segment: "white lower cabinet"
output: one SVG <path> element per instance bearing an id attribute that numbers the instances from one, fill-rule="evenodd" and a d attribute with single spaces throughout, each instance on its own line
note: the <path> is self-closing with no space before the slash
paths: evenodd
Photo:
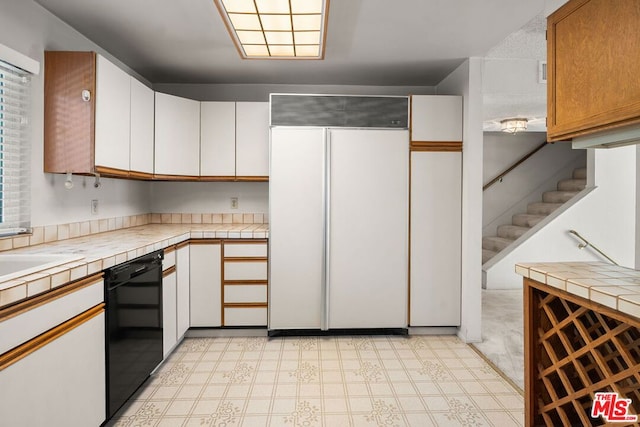
<path id="1" fill-rule="evenodd" d="M 266 241 L 256 240 L 254 241 L 224 241 L 223 253 L 223 326 L 267 326 L 268 270 L 268 246 Z"/>
<path id="2" fill-rule="evenodd" d="M 12 364 L 0 370 L 0 424 L 6 426 L 58 426 L 73 427 L 100 426 L 105 419 L 105 315 L 101 312 Z"/>
<path id="3" fill-rule="evenodd" d="M 412 152 L 411 157 L 411 166 L 410 275 L 410 326 L 456 326 L 460 325 L 461 265 L 461 171 L 462 152 Z"/>
<path id="4" fill-rule="evenodd" d="M 163 326 L 163 357 L 165 360 L 177 343 L 177 305 L 176 270 L 165 276 L 163 273 L 162 288 Z"/>
<path id="5" fill-rule="evenodd" d="M 182 338 L 190 326 L 190 248 L 188 244 L 177 248 L 176 253 L 176 261 L 177 315 L 177 337 L 179 341 Z"/>
<path id="6" fill-rule="evenodd" d="M 190 326 L 195 327 L 221 327 L 221 304 L 221 273 L 222 266 L 221 259 L 221 243 L 217 241 L 192 241 L 190 247 Z"/>

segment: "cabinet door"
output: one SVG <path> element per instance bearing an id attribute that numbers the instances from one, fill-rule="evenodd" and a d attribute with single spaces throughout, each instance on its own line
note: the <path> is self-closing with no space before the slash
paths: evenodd
<path id="1" fill-rule="evenodd" d="M 221 247 L 219 243 L 203 244 L 197 242 L 190 245 L 190 299 L 191 303 L 190 318 L 190 323 L 192 327 L 216 327 L 221 326 L 221 288 L 222 272 Z"/>
<path id="2" fill-rule="evenodd" d="M 235 177 L 236 143 L 235 102 L 201 102 L 201 126 L 200 176 Z"/>
<path id="3" fill-rule="evenodd" d="M 325 145 L 323 129 L 273 128 L 272 132 L 271 159 L 271 173 L 269 187 L 270 217 L 269 258 L 269 329 L 320 329 L 322 321 L 324 266 L 324 169 Z"/>
<path id="4" fill-rule="evenodd" d="M 0 371 L 0 417 L 2 426 L 66 426 L 73 427 L 100 426 L 105 419 L 105 318 L 103 312 L 67 332 L 37 350 Z"/>
<path id="5" fill-rule="evenodd" d="M 441 152 L 413 152 L 411 156 L 411 251 L 410 278 L 411 295 L 410 304 L 410 326 L 458 326 L 460 322 L 461 270 L 461 153 Z"/>
<path id="6" fill-rule="evenodd" d="M 172 273 L 163 277 L 162 290 L 163 330 L 163 358 L 167 358 L 171 351 L 177 343 L 177 300 L 176 277 L 176 273 L 172 271 Z"/>
<path id="7" fill-rule="evenodd" d="M 130 170 L 132 171 L 153 174 L 154 170 L 154 91 L 134 78 L 131 78 L 131 117 L 130 150 Z"/>
<path id="8" fill-rule="evenodd" d="M 98 54 L 96 72 L 96 92 L 95 143 L 95 165 L 129 171 L 130 134 L 130 76 L 122 70 Z"/>
<path id="9" fill-rule="evenodd" d="M 176 262 L 177 274 L 177 334 L 178 340 L 182 338 L 190 325 L 190 249 L 188 245 L 179 248 L 176 250 L 177 256 Z"/>
<path id="10" fill-rule="evenodd" d="M 548 17 L 547 53 L 548 67 L 547 104 L 547 141 L 558 141 L 640 122 L 640 86 L 637 74 L 640 67 L 640 33 L 637 28 L 640 17 L 640 7 L 637 0 L 582 0 L 567 2 Z"/>
<path id="11" fill-rule="evenodd" d="M 241 177 L 261 177 L 266 178 L 269 174 L 269 102 L 238 102 L 236 105 L 236 176 Z"/>
<path id="12" fill-rule="evenodd" d="M 192 177 L 199 175 L 200 155 L 200 102 L 161 93 L 155 93 L 155 175 L 168 175 Z"/>
<path id="13" fill-rule="evenodd" d="M 411 97 L 411 141 L 426 141 L 430 142 L 441 141 L 449 142 L 458 141 L 462 141 L 462 97 L 458 96 L 428 95 L 415 95 Z"/>

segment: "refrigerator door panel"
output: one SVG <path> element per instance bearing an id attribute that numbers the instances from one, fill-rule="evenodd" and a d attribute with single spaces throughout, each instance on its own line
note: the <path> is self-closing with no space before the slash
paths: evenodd
<path id="1" fill-rule="evenodd" d="M 331 129 L 329 133 L 330 155 L 330 205 L 328 297 L 329 303 L 328 322 L 330 328 L 407 328 L 408 289 L 408 186 L 409 138 L 408 131 L 392 130 Z"/>
<path id="2" fill-rule="evenodd" d="M 273 128 L 271 132 L 271 164 L 269 188 L 270 214 L 269 267 L 269 329 L 320 329 L 322 321 L 324 266 L 324 228 L 325 218 L 324 203 L 325 129 Z"/>

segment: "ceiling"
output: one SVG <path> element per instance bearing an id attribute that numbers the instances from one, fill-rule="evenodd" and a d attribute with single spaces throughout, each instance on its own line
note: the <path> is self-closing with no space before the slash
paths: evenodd
<path id="1" fill-rule="evenodd" d="M 473 56 L 485 56 L 508 36 L 526 25 L 543 10 L 545 0 L 330 0 L 325 60 L 241 60 L 212 0 L 34 0 L 133 69 L 152 83 L 285 84 L 377 85 L 388 86 L 432 86 L 437 84 L 466 58 Z"/>

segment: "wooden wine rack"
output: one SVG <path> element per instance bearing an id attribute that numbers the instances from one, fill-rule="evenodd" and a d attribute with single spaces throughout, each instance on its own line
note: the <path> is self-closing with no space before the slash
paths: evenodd
<path id="1" fill-rule="evenodd" d="M 596 392 L 616 392 L 623 398 L 632 399 L 628 410 L 632 414 L 640 414 L 640 321 L 636 318 L 525 277 L 524 284 L 525 386 L 525 425 L 530 426 L 594 426 L 607 425 L 602 418 L 591 418 L 591 409 Z M 619 426 L 640 425 L 636 423 L 615 423 Z"/>

